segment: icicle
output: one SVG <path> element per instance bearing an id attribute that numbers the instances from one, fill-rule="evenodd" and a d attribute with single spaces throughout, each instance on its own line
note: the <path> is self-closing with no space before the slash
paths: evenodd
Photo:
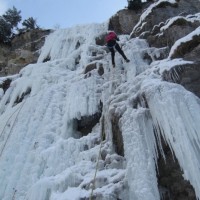
<path id="1" fill-rule="evenodd" d="M 184 177 L 187 181 L 188 179 L 195 189 L 196 194 L 197 198 L 200 198 L 200 191 L 199 187 L 200 183 L 200 170 L 198 166 L 200 165 L 199 155 L 200 151 L 200 138 L 199 134 L 200 126 L 200 118 L 197 117 L 200 112 L 200 102 L 198 98 L 194 95 L 186 90 L 181 86 L 176 84 L 159 82 L 159 81 L 150 82 L 152 83 L 144 84 L 144 88 L 151 114 L 155 123 L 164 131 L 159 132 L 167 142 L 174 153 L 184 173 Z"/>

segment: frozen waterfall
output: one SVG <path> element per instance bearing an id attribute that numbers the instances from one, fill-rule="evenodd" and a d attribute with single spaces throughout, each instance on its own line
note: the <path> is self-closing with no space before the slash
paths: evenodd
<path id="1" fill-rule="evenodd" d="M 53 32 L 46 39 L 37 63 L 28 65 L 16 76 L 11 76 L 12 82 L 5 94 L 0 90 L 0 180 L 1 184 L 0 191 L 0 200 L 85 200 L 90 198 L 101 140 L 101 133 L 102 125 L 99 119 L 88 134 L 83 134 L 78 128 L 80 121 L 89 116 L 93 116 L 99 113 L 105 117 L 104 126 L 106 137 L 102 142 L 101 157 L 99 161 L 94 191 L 93 195 L 99 200 L 159 200 L 160 196 L 157 183 L 156 170 L 157 166 L 158 152 L 162 150 L 159 138 L 163 137 L 169 145 L 177 158 L 184 174 L 184 178 L 190 181 L 196 192 L 196 196 L 200 199 L 200 171 L 199 167 L 200 161 L 200 110 L 200 99 L 177 84 L 162 81 L 161 77 L 163 69 L 168 70 L 174 63 L 185 62 L 181 60 L 164 60 L 160 62 L 152 62 L 150 66 L 143 58 L 144 52 L 149 52 L 150 48 L 145 41 L 137 38 L 129 39 L 129 35 L 121 35 L 120 40 L 124 51 L 131 62 L 126 64 L 118 53 L 116 56 L 116 68 L 112 70 L 110 62 L 110 55 L 104 46 L 96 45 L 95 39 L 105 33 L 108 27 L 108 23 L 79 26 Z M 114 114 L 120 116 L 119 125 L 123 138 L 124 156 L 118 155 L 115 151 L 112 135 L 118 133 L 112 132 L 111 119 Z M 90 64 L 97 64 L 95 68 L 87 75 L 84 70 Z M 103 65 L 104 74 L 100 75 L 97 70 Z M 99 109 L 102 102 L 103 110 Z M 0 78 L 1 82 L 6 78 Z"/>

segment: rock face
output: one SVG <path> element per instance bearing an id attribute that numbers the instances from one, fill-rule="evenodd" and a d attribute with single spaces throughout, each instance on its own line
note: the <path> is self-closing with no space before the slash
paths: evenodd
<path id="1" fill-rule="evenodd" d="M 123 140 L 122 131 L 120 129 L 119 125 L 119 121 L 120 117 L 115 114 L 113 114 L 112 117 L 111 121 L 112 125 L 113 139 L 113 143 L 115 150 L 116 153 L 121 156 L 124 156 L 124 149 Z"/>
<path id="2" fill-rule="evenodd" d="M 132 34 L 132 37 L 138 36 L 147 38 L 147 40 L 149 36 L 153 36 L 154 35 L 158 40 L 159 35 L 156 34 L 159 32 L 154 29 L 160 30 L 159 29 L 171 18 L 177 16 L 186 16 L 190 14 L 194 14 L 199 12 L 200 6 L 200 1 L 196 0 L 190 2 L 183 0 L 179 0 L 181 1 L 176 1 L 176 3 L 171 3 L 163 1 L 163 2 L 154 7 L 153 6 L 152 12 L 148 13 L 148 15 L 145 19 L 145 23 L 143 23 L 144 21 L 142 20 L 139 22 Z M 176 25 L 187 25 L 183 22 Z M 179 34 L 177 32 L 173 32 L 173 35 Z M 165 38 L 163 36 L 161 39 Z M 155 46 L 156 45 L 152 44 L 153 45 Z M 145 32 L 145 37 L 144 35 Z"/>
<path id="3" fill-rule="evenodd" d="M 124 9 L 119 11 L 112 17 L 111 18 L 109 24 L 109 30 L 116 30 L 114 31 L 118 34 L 130 34 L 135 24 L 138 22 L 141 12 L 137 12 L 134 10 L 133 10 Z"/>
<path id="4" fill-rule="evenodd" d="M 164 197 L 161 199 L 168 200 L 194 200 L 196 199 L 194 191 L 192 187 L 189 183 L 188 181 L 184 180 L 183 179 L 181 170 L 177 160 L 173 156 L 171 151 L 169 147 L 163 144 L 164 148 L 165 156 L 165 161 L 161 156 L 158 162 L 159 173 L 158 176 L 158 182 L 160 189 L 161 196 Z"/>
<path id="5" fill-rule="evenodd" d="M 137 23 L 142 13 L 151 3 L 147 2 L 148 3 L 143 3 L 143 5 L 142 9 L 132 10 L 127 9 L 123 9 L 119 11 L 113 16 L 110 18 L 109 25 L 108 29 L 110 30 L 114 30 L 117 34 L 130 34 L 132 31 L 134 27 Z"/>
<path id="6" fill-rule="evenodd" d="M 39 54 L 39 50 L 43 45 L 45 40 L 45 36 L 49 34 L 52 31 L 48 30 L 44 30 L 36 29 L 34 30 L 28 31 L 19 35 L 16 36 L 11 42 L 10 46 L 2 44 L 0 44 L 0 76 L 2 76 L 14 74 L 18 73 L 23 67 L 31 63 L 35 63 L 37 61 Z"/>

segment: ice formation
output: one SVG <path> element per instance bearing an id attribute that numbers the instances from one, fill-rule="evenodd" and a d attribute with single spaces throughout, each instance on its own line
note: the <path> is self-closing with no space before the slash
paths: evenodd
<path id="1" fill-rule="evenodd" d="M 178 84 L 162 81 L 162 72 L 178 64 L 188 63 L 180 59 L 156 61 L 149 65 L 143 58 L 143 54 L 149 50 L 146 41 L 136 38 L 131 39 L 126 35 L 119 36 L 124 51 L 131 62 L 126 64 L 118 53 L 116 56 L 116 69 L 111 69 L 110 56 L 103 46 L 96 45 L 95 38 L 106 32 L 108 23 L 81 26 L 55 31 L 48 36 L 37 63 L 28 65 L 16 76 L 9 77 L 12 81 L 10 86 L 5 93 L 0 89 L 0 180 L 1 184 L 0 191 L 0 200 L 69 200 L 90 199 L 101 142 L 101 131 L 104 124 L 106 139 L 102 143 L 101 152 L 93 195 L 98 199 L 109 200 L 121 199 L 126 200 L 159 200 L 160 196 L 157 184 L 156 170 L 158 154 L 157 143 L 160 144 L 161 135 L 170 146 L 178 160 L 184 174 L 184 178 L 190 181 L 195 190 L 197 198 L 200 198 L 200 160 L 199 156 L 200 150 L 200 120 L 198 116 L 200 112 L 200 101 L 198 97 L 186 90 Z M 80 120 L 86 116 L 92 116 L 99 111 L 100 102 L 104 103 L 102 113 L 105 120 L 100 120 L 87 135 L 83 135 L 77 128 L 76 120 Z M 111 127 L 111 117 L 115 114 L 121 116 L 119 123 L 122 132 L 124 145 L 124 157 L 115 153 L 112 140 L 112 134 L 116 134 Z M 97 63 L 97 68 L 90 71 L 90 75 L 86 76 L 85 67 L 92 63 Z M 104 67 L 104 74 L 100 76 L 97 69 L 101 63 Z M 193 34 L 184 38 L 186 42 Z M 0 83 L 6 79 L 1 78 Z"/>

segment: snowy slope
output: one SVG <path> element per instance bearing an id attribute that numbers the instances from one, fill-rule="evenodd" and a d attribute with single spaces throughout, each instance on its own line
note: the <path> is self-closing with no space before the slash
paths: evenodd
<path id="1" fill-rule="evenodd" d="M 131 62 L 126 64 L 117 52 L 116 57 L 116 69 L 111 69 L 110 54 L 106 52 L 105 47 L 96 45 L 95 38 L 105 33 L 108 27 L 108 23 L 79 26 L 62 30 L 58 30 L 48 36 L 37 63 L 29 65 L 22 70 L 19 75 L 11 77 L 13 80 L 10 87 L 5 94 L 0 90 L 0 180 L 1 184 L 0 191 L 0 200 L 69 200 L 90 199 L 94 185 L 93 198 L 101 200 L 159 200 L 160 196 L 157 184 L 156 171 L 158 152 L 156 140 L 161 151 L 160 141 L 161 135 L 170 146 L 178 160 L 184 173 L 184 178 L 190 181 L 196 191 L 196 196 L 200 199 L 200 171 L 199 167 L 200 161 L 199 155 L 200 151 L 200 118 L 197 117 L 200 112 L 200 99 L 177 84 L 162 81 L 162 72 L 179 64 L 190 63 L 181 59 L 154 61 L 150 65 L 143 59 L 143 55 L 150 50 L 146 41 L 136 38 L 131 39 L 126 35 L 120 36 L 120 41 L 123 46 L 123 50 Z M 100 102 L 103 102 L 102 118 L 88 135 L 82 135 L 78 130 L 75 121 L 87 116 L 92 116 L 99 111 Z M 115 115 L 121 116 L 119 123 L 123 137 L 125 157 L 116 154 L 112 139 L 113 132 L 111 126 L 111 118 Z M 87 78 L 84 72 L 87 65 L 95 62 L 103 64 L 104 74 L 100 76 L 97 69 L 92 70 Z M 101 142 L 102 125 L 105 129 L 106 139 Z M 189 36 L 176 43 L 171 52 L 182 42 L 188 40 Z M 92 183 L 96 170 L 98 166 L 95 185 Z M 101 149 L 101 155 L 98 162 L 98 156 Z M 101 60 L 97 59 L 98 55 L 102 56 Z M 96 52 L 96 58 L 92 52 Z M 42 61 L 48 58 L 47 62 Z"/>

